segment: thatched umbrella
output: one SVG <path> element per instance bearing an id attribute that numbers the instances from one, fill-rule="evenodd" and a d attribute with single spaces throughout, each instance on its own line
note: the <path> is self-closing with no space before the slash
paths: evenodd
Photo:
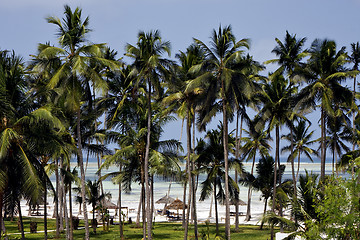
<path id="1" fill-rule="evenodd" d="M 237 200 L 238 204 L 237 205 L 243 206 L 247 205 L 246 202 L 242 201 L 244 200 L 239 199 Z M 232 199 L 230 202 L 230 205 L 236 205 L 236 199 Z"/>
<path id="2" fill-rule="evenodd" d="M 168 204 L 172 203 L 175 199 L 167 195 L 164 196 L 156 201 L 157 204 L 163 204 L 161 203 Z"/>
<path id="3" fill-rule="evenodd" d="M 114 203 L 109 200 L 105 200 L 103 204 L 104 207 L 108 209 L 118 209 L 118 206 Z"/>
<path id="4" fill-rule="evenodd" d="M 180 199 L 177 199 L 175 200 L 165 208 L 168 209 L 173 209 L 177 210 L 185 208 L 186 210 L 187 206 L 187 205 L 183 203 Z"/>
<path id="5" fill-rule="evenodd" d="M 168 195 L 167 193 L 166 195 L 156 201 L 157 205 L 158 204 L 164 203 L 165 204 L 163 209 L 162 211 L 162 215 L 166 214 L 165 213 L 165 212 L 167 205 L 168 204 L 172 203 L 175 199 L 169 196 Z"/>
<path id="6" fill-rule="evenodd" d="M 183 203 L 180 199 L 177 199 L 175 200 L 165 208 L 168 209 L 172 209 L 177 210 L 177 216 L 179 216 L 179 210 L 182 209 L 187 208 L 187 205 Z"/>

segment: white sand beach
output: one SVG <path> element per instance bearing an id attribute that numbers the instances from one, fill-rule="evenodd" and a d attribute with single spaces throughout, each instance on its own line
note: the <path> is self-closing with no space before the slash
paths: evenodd
<path id="1" fill-rule="evenodd" d="M 254 225 L 258 224 L 262 216 L 264 207 L 264 202 L 261 198 L 261 192 L 253 191 L 251 205 L 251 215 L 252 217 L 250 221 L 245 221 L 246 207 L 248 206 L 241 206 L 239 207 L 241 214 L 240 219 L 239 217 L 240 224 L 250 224 Z M 136 182 L 132 186 L 132 191 L 129 193 L 122 193 L 122 207 L 128 207 L 122 210 L 127 215 L 127 219 L 131 218 L 133 222 L 136 220 L 140 194 L 140 187 Z M 169 189 L 171 183 L 170 196 L 176 199 L 183 200 L 183 187 L 178 183 L 159 180 L 154 183 L 154 199 L 155 201 L 166 195 Z M 208 220 L 211 222 L 215 222 L 215 211 L 211 199 L 207 199 L 204 201 L 196 201 L 198 222 L 204 222 Z M 116 204 L 118 200 L 118 185 L 114 185 L 109 179 L 103 182 L 105 192 L 110 192 L 112 196 L 111 202 Z M 306 168 L 310 172 L 312 171 L 316 173 L 320 170 L 320 163 L 303 163 L 300 169 L 300 173 L 304 173 Z M 89 163 L 86 176 L 91 179 L 95 179 L 95 172 L 97 168 L 97 163 Z M 223 224 L 225 221 L 225 205 L 218 205 L 219 221 Z M 48 203 L 48 217 L 53 217 L 54 204 L 51 196 L 49 196 Z M 242 186 L 240 188 L 240 199 L 247 203 L 247 188 Z M 83 215 L 79 213 L 79 205 L 73 201 L 73 215 L 82 219 Z M 29 212 L 29 208 L 24 200 L 21 203 L 23 216 L 27 216 Z M 291 169 L 290 164 L 287 164 L 283 179 L 289 179 L 291 176 Z M 167 217 L 156 213 L 155 216 L 155 221 L 158 222 L 168 221 Z M 118 221 L 118 216 L 114 209 L 109 210 L 111 216 L 114 216 L 114 221 Z M 164 204 L 155 204 L 155 210 L 161 210 L 164 208 Z M 39 216 L 33 214 L 32 216 L 39 217 L 43 217 L 43 208 L 40 206 Z M 326 169 L 327 173 L 331 173 L 331 164 L 327 164 Z M 89 213 L 89 219 L 92 216 L 90 204 L 86 207 Z M 246 170 L 250 170 L 251 166 L 251 163 L 244 163 Z M 198 194 L 197 198 L 198 200 L 200 184 L 203 178 L 199 178 Z M 236 208 L 232 205 L 230 211 L 234 212 Z M 231 223 L 234 223 L 235 218 L 231 215 Z M 107 172 L 115 171 L 115 167 L 114 169 L 109 169 Z M 177 213 L 177 210 L 169 210 L 172 212 Z M 183 212 L 179 209 L 179 213 Z"/>

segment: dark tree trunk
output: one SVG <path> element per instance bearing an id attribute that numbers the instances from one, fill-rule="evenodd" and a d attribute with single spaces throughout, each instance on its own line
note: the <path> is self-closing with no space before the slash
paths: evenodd
<path id="1" fill-rule="evenodd" d="M 238 138 L 238 126 L 239 114 L 237 114 L 236 133 L 236 154 L 235 158 L 238 159 L 239 159 L 240 151 L 240 147 L 242 135 L 243 117 L 241 114 L 240 129 L 240 135 Z M 237 202 L 235 206 L 235 231 L 238 232 L 239 230 L 239 207 L 238 202 Z M 237 185 L 238 183 L 238 171 L 236 168 L 235 173 L 235 181 Z M 238 194 L 237 201 L 239 200 L 240 194 L 240 189 L 239 187 L 239 192 Z"/>
<path id="2" fill-rule="evenodd" d="M 17 204 L 18 204 L 19 217 L 20 221 L 20 226 L 21 230 L 20 228 L 22 239 L 23 240 L 25 240 L 24 228 L 21 209 L 20 203 L 20 199 Z"/>
<path id="3" fill-rule="evenodd" d="M 56 219 L 56 238 L 59 238 L 60 234 L 59 227 L 59 168 L 58 170 L 59 163 L 58 158 L 56 158 L 55 167 L 56 186 L 56 195 L 54 197 L 55 201 L 55 205 L 54 209 L 55 213 L 54 215 Z"/>
<path id="4" fill-rule="evenodd" d="M 44 189 L 44 240 L 47 240 L 48 236 L 47 231 L 48 230 L 47 227 L 47 184 L 46 175 L 44 178 L 44 186 L 45 184 Z"/>
<path id="5" fill-rule="evenodd" d="M 192 196 L 192 206 L 193 213 L 192 213 L 194 224 L 194 234 L 195 240 L 199 239 L 198 238 L 198 233 L 197 218 L 196 201 L 196 192 L 195 181 L 195 177 L 193 173 L 192 175 L 192 180 L 191 182 L 193 191 Z M 191 163 L 192 167 L 192 171 L 196 170 L 195 169 L 195 163 L 193 162 Z"/>
<path id="6" fill-rule="evenodd" d="M 280 139 L 279 126 L 276 126 L 276 149 L 274 165 L 274 173 L 273 190 L 273 197 L 272 208 L 272 212 L 275 213 L 276 192 L 277 178 L 277 167 L 279 155 L 279 145 Z M 275 239 L 274 238 L 274 227 L 272 223 L 271 225 L 271 240 Z"/>
<path id="7" fill-rule="evenodd" d="M 123 225 L 121 211 L 121 204 L 122 200 L 121 197 L 122 193 L 121 180 L 119 183 L 119 197 L 118 195 L 119 201 L 118 199 L 119 205 L 119 224 L 120 238 L 121 240 L 124 239 L 123 230 Z M 119 168 L 120 174 L 122 170 L 122 168 L 121 163 Z"/>
<path id="8" fill-rule="evenodd" d="M 73 229 L 74 229 L 73 225 L 73 221 L 72 206 L 72 185 L 70 181 L 69 186 L 69 211 L 70 227 L 70 234 L 69 239 L 72 240 L 73 240 Z"/>
<path id="9" fill-rule="evenodd" d="M 267 205 L 268 198 L 265 198 L 265 202 L 264 206 L 263 217 L 264 217 L 266 213 Z M 262 221 L 261 220 L 260 230 L 262 230 L 264 222 Z"/>
<path id="10" fill-rule="evenodd" d="M 214 181 L 214 200 L 215 212 L 216 228 L 216 235 L 220 234 L 219 233 L 219 228 L 218 213 L 218 208 L 217 204 L 216 191 L 217 191 L 216 188 L 216 178 Z"/>
<path id="11" fill-rule="evenodd" d="M 229 182 L 228 175 L 229 177 L 228 150 L 228 126 L 227 111 L 226 106 L 227 108 L 227 101 L 225 98 L 225 89 L 224 82 L 222 79 L 221 83 L 222 93 L 222 100 L 223 122 L 223 146 L 224 152 L 225 174 L 225 206 L 226 210 L 225 229 L 225 237 L 227 240 L 231 240 L 230 217 L 230 213 L 229 192 Z"/>
<path id="12" fill-rule="evenodd" d="M 187 164 L 186 162 L 187 168 L 187 173 L 189 188 L 188 205 L 186 217 L 184 233 L 184 240 L 187 240 L 188 235 L 188 231 L 190 215 L 190 209 L 193 190 L 192 188 L 193 188 L 191 173 L 191 122 L 190 113 L 190 109 L 188 106 L 187 113 L 187 122 L 186 126 L 187 138 Z"/>

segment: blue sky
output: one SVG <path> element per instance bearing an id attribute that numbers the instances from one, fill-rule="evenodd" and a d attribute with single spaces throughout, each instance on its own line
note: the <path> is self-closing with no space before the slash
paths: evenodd
<path id="1" fill-rule="evenodd" d="M 79 6 L 83 11 L 83 17 L 90 16 L 90 28 L 94 30 L 89 34 L 89 40 L 95 43 L 108 43 L 109 47 L 116 50 L 120 57 L 124 52 L 125 43 L 135 44 L 137 35 L 140 30 L 147 31 L 159 28 L 163 39 L 171 41 L 172 47 L 172 58 L 180 50 L 184 51 L 188 45 L 192 43 L 193 36 L 207 43 L 212 30 L 220 25 L 232 25 L 234 34 L 239 39 L 248 37 L 251 41 L 250 53 L 257 61 L 262 62 L 275 57 L 271 52 L 275 45 L 275 38 L 284 39 L 286 30 L 300 37 L 307 37 L 306 47 L 308 47 L 315 38 L 328 38 L 337 42 L 338 46 L 346 46 L 348 50 L 351 43 L 360 41 L 360 33 L 359 29 L 360 19 L 360 0 L 305 0 L 301 1 L 287 0 L 166 0 L 88 0 L 84 1 L 42 0 L 0 0 L 0 50 L 13 49 L 27 61 L 30 54 L 36 53 L 37 44 L 49 41 L 54 45 L 56 41 L 56 27 L 46 22 L 45 17 L 50 16 L 63 17 L 63 4 L 68 4 L 73 8 Z M 171 138 L 179 138 L 181 124 L 173 123 L 165 129 Z M 314 121 L 313 125 L 318 126 L 316 120 L 319 118 L 315 115 L 311 117 Z M 273 70 L 276 66 L 268 66 L 268 70 Z"/>

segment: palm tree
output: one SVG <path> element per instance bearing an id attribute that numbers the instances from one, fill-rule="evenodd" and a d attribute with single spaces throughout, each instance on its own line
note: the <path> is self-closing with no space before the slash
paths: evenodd
<path id="1" fill-rule="evenodd" d="M 197 163 L 200 167 L 197 171 L 200 173 L 206 173 L 207 175 L 205 180 L 201 183 L 202 187 L 201 192 L 200 201 L 204 200 L 213 194 L 215 202 L 216 234 L 219 234 L 218 217 L 218 199 L 220 202 L 224 202 L 224 189 L 223 184 L 225 179 L 223 146 L 222 145 L 222 132 L 223 128 L 222 124 L 218 125 L 218 129 L 214 130 L 208 131 L 205 137 L 208 141 L 206 142 L 202 140 L 198 141 L 198 144 L 195 150 L 198 155 L 197 159 Z M 230 190 L 231 199 L 238 199 L 239 190 L 236 182 L 229 176 L 228 176 L 230 184 L 229 188 Z M 230 159 L 233 166 L 237 165 L 237 170 L 242 169 L 242 166 L 238 159 Z M 235 139 L 229 136 L 229 144 L 230 150 L 234 145 Z"/>
<path id="2" fill-rule="evenodd" d="M 309 132 L 310 124 L 307 127 L 306 124 L 307 122 L 304 120 L 300 120 L 297 125 L 296 124 L 293 128 L 293 135 L 287 134 L 288 135 L 283 135 L 282 138 L 290 142 L 293 141 L 293 149 L 292 154 L 289 155 L 289 158 L 295 159 L 297 155 L 298 161 L 297 172 L 295 177 L 296 181 L 294 187 L 295 185 L 296 187 L 299 174 L 301 154 L 304 153 L 309 160 L 313 161 L 312 156 L 313 155 L 317 156 L 318 154 L 316 150 L 311 148 L 310 146 L 316 142 L 316 140 L 310 140 L 313 136 L 314 131 Z M 281 151 L 282 152 L 287 152 L 291 151 L 291 143 L 290 145 L 284 146 Z"/>
<path id="3" fill-rule="evenodd" d="M 275 206 L 277 190 L 277 170 L 280 165 L 280 129 L 285 123 L 289 118 L 290 113 L 288 113 L 293 111 L 293 95 L 298 89 L 291 84 L 280 73 L 275 73 L 270 76 L 270 80 L 265 82 L 262 87 L 262 91 L 255 95 L 255 99 L 262 104 L 262 108 L 258 114 L 256 121 L 257 121 L 255 129 L 258 129 L 266 123 L 264 122 L 268 122 L 268 131 L 269 131 L 275 128 L 276 143 L 275 154 L 274 178 L 273 187 L 274 188 L 273 195 L 272 211 L 275 212 Z M 271 233 L 271 239 L 273 239 L 273 227 Z M 280 215 L 282 215 L 282 207 L 280 207 Z M 281 185 L 281 174 L 279 181 Z"/>
<path id="4" fill-rule="evenodd" d="M 344 65 L 347 60 L 347 58 L 344 47 L 337 51 L 335 42 L 326 39 L 324 40 L 316 39 L 313 42 L 309 50 L 310 56 L 304 74 L 310 84 L 303 89 L 302 88 L 300 95 L 300 100 L 297 106 L 301 106 L 304 108 L 314 107 L 316 102 L 319 102 L 321 113 L 320 121 L 321 131 L 321 173 L 320 178 L 324 180 L 325 174 L 326 148 L 326 132 L 325 115 L 334 116 L 335 114 L 333 107 L 333 103 L 339 104 L 346 103 L 350 106 L 352 93 L 348 88 L 341 85 L 341 81 L 342 83 L 350 73 L 345 69 Z"/>
<path id="5" fill-rule="evenodd" d="M 278 38 L 274 38 L 278 45 L 271 51 L 278 57 L 278 59 L 271 60 L 266 63 L 273 62 L 277 62 L 280 66 L 276 72 L 281 73 L 286 73 L 291 83 L 295 85 L 296 81 L 296 74 L 297 69 L 301 68 L 305 65 L 301 60 L 308 54 L 304 51 L 302 49 L 307 38 L 296 39 L 296 35 L 290 35 L 288 31 L 286 31 L 286 35 L 282 43 Z M 294 134 L 292 133 L 293 125 L 293 116 L 296 112 L 289 112 L 290 115 L 287 121 L 287 125 L 289 126 L 290 130 L 290 137 Z M 294 159 L 290 159 L 292 168 L 293 184 L 296 184 L 294 164 Z M 293 142 L 290 138 L 291 148 L 291 155 L 293 152 Z M 296 197 L 296 190 L 294 187 L 294 194 Z"/>
<path id="6" fill-rule="evenodd" d="M 278 63 L 280 66 L 277 72 L 286 72 L 289 78 L 293 81 L 296 73 L 296 69 L 305 65 L 300 61 L 308 54 L 302 50 L 302 49 L 307 38 L 296 39 L 296 35 L 290 35 L 288 31 L 287 31 L 283 42 L 277 38 L 275 38 L 277 45 L 272 51 L 279 59 L 270 60 L 265 63 Z"/>
<path id="7" fill-rule="evenodd" d="M 328 124 L 326 143 L 327 148 L 329 148 L 332 152 L 333 157 L 332 162 L 332 171 L 334 175 L 335 167 L 338 164 L 337 157 L 341 157 L 342 153 L 346 153 L 350 151 L 350 148 L 342 141 L 346 141 L 351 142 L 352 138 L 352 133 L 351 135 L 347 129 L 348 126 L 345 120 L 345 124 L 343 118 L 339 117 L 334 117 L 336 118 L 328 118 L 327 120 Z M 338 172 L 337 168 L 335 172 Z"/>
<path id="8" fill-rule="evenodd" d="M 101 194 L 100 191 L 99 186 L 100 188 L 100 182 L 95 180 L 94 181 L 88 180 L 87 179 L 87 184 L 86 184 L 88 191 L 87 190 L 86 201 L 87 203 L 91 204 L 92 208 L 93 214 L 92 224 L 94 233 L 96 233 L 96 227 L 97 225 L 95 217 L 95 213 L 97 205 L 101 203 L 101 202 L 104 198 L 109 196 L 109 194 L 105 195 L 106 194 Z"/>
<path id="9" fill-rule="evenodd" d="M 188 88 L 200 73 L 195 74 L 191 72 L 191 68 L 201 63 L 204 59 L 204 52 L 196 45 L 190 45 L 185 53 L 180 51 L 181 52 L 175 56 L 180 62 L 180 66 L 175 65 L 173 77 L 169 82 L 168 87 L 168 91 L 169 95 L 164 98 L 163 101 L 166 105 L 170 105 L 172 109 L 175 108 L 177 115 L 186 120 L 187 146 L 186 169 L 187 181 L 184 185 L 184 196 L 183 201 L 186 202 L 186 184 L 189 183 L 189 204 L 192 204 L 192 208 L 196 210 L 195 191 L 195 184 L 193 184 L 193 178 L 192 167 L 194 163 L 191 160 L 192 156 L 191 137 L 191 128 L 195 115 L 196 103 L 203 90 L 199 88 Z M 185 227 L 184 239 L 187 239 L 189 218 L 189 208 L 186 218 L 183 217 L 183 226 Z M 195 236 L 197 236 L 197 222 L 195 219 L 194 224 L 194 228 Z M 196 220 L 196 213 L 194 210 L 194 217 Z M 183 209 L 183 216 L 185 215 L 185 209 Z M 191 195 L 194 198 L 191 200 Z"/>
<path id="10" fill-rule="evenodd" d="M 50 182 L 46 175 L 43 168 L 37 158 L 39 153 L 40 145 L 44 143 L 42 134 L 34 134 L 34 130 L 46 129 L 49 137 L 55 128 L 60 132 L 64 129 L 61 123 L 52 113 L 52 108 L 48 106 L 37 107 L 25 94 L 30 88 L 24 74 L 22 60 L 13 53 L 10 57 L 7 52 L 1 52 L 0 65 L 1 72 L 0 85 L 1 95 L 4 99 L 3 105 L 8 107 L 5 111 L 1 111 L 0 136 L 0 161 L 2 178 L 0 196 L 0 209 L 3 209 L 3 203 L 5 203 L 12 214 L 14 209 L 18 209 L 21 219 L 20 202 L 22 196 L 33 202 L 39 200 L 44 190 L 43 186 L 50 186 Z M 45 145 L 41 146 L 43 150 L 50 149 L 46 142 Z M 2 224 L 3 216 L 0 216 L 0 224 Z M 44 179 L 44 184 L 40 181 Z"/>
<path id="11" fill-rule="evenodd" d="M 91 66 L 90 62 L 98 61 L 112 68 L 116 68 L 117 64 L 112 61 L 102 58 L 102 49 L 105 44 L 83 44 L 86 40 L 86 34 L 90 31 L 88 27 L 89 21 L 88 17 L 82 22 L 82 10 L 77 8 L 73 11 L 68 5 L 64 5 L 64 17 L 62 21 L 56 17 L 48 17 L 47 22 L 56 25 L 58 28 L 59 43 L 61 47 L 54 47 L 49 44 L 42 45 L 39 57 L 51 55 L 57 55 L 61 60 L 61 65 L 52 77 L 47 85 L 48 89 L 58 89 L 57 92 L 60 97 L 58 101 L 63 103 L 64 106 L 76 113 L 76 131 L 78 155 L 78 160 L 81 176 L 81 184 L 83 205 L 84 209 L 85 231 L 85 239 L 89 239 L 89 228 L 87 212 L 85 201 L 85 175 L 83 161 L 81 131 L 81 104 L 83 99 L 91 100 L 91 88 L 89 82 L 92 81 L 93 91 L 102 90 L 103 94 L 107 88 L 106 83 Z"/>
<path id="12" fill-rule="evenodd" d="M 126 48 L 128 56 L 134 59 L 133 68 L 133 74 L 137 75 L 136 85 L 141 82 L 149 84 L 147 89 L 146 89 L 148 109 L 147 128 L 146 150 L 144 158 L 144 179 L 146 184 L 145 188 L 146 202 L 146 216 L 148 225 L 147 228 L 148 238 L 145 234 L 143 239 L 152 239 L 152 216 L 150 202 L 150 196 L 149 175 L 149 159 L 151 131 L 151 111 L 152 93 L 153 87 L 159 95 L 162 93 L 160 82 L 160 75 L 166 73 L 166 69 L 170 66 L 170 61 L 166 59 L 162 58 L 162 54 L 166 52 L 170 56 L 170 42 L 167 41 L 163 42 L 159 31 L 152 31 L 148 33 L 139 32 L 138 37 L 138 41 L 136 45 L 127 44 Z"/>
<path id="13" fill-rule="evenodd" d="M 353 66 L 352 70 L 357 71 L 359 70 L 360 58 L 360 47 L 359 42 L 355 43 L 352 43 L 351 46 L 351 54 L 349 57 L 350 60 L 352 64 L 353 62 Z M 353 110 L 353 135 L 355 135 L 355 122 L 357 106 L 356 103 L 356 75 L 358 74 L 355 74 L 353 78 L 354 78 L 353 89 L 353 102 L 352 106 Z M 352 151 L 356 150 L 355 149 L 355 142 L 353 142 L 353 146 Z"/>
<path id="14" fill-rule="evenodd" d="M 208 66 L 209 71 L 198 77 L 199 80 L 204 79 L 208 79 L 208 83 L 206 87 L 207 94 L 203 104 L 203 108 L 200 112 L 201 124 L 204 128 L 205 125 L 217 111 L 216 108 L 216 99 L 221 99 L 221 109 L 223 116 L 223 144 L 224 152 L 225 174 L 225 203 L 226 207 L 225 234 L 227 239 L 230 239 L 230 219 L 229 196 L 229 187 L 228 171 L 229 167 L 228 160 L 228 118 L 231 114 L 231 104 L 235 103 L 236 95 L 234 94 L 239 86 L 244 86 L 246 83 L 239 85 L 238 82 L 242 80 L 241 75 L 237 70 L 236 65 L 241 62 L 243 53 L 240 49 L 244 47 L 249 49 L 249 43 L 247 39 L 243 39 L 238 42 L 233 34 L 231 26 L 227 26 L 223 28 L 220 25 L 218 31 L 214 30 L 211 38 L 210 47 L 198 39 L 194 39 L 195 41 L 205 53 L 206 57 L 201 66 Z"/>
<path id="15" fill-rule="evenodd" d="M 269 146 L 269 141 L 272 140 L 268 132 L 264 131 L 264 129 L 255 130 L 255 129 L 252 122 L 248 125 L 250 126 L 250 130 L 245 132 L 248 134 L 248 137 L 244 137 L 241 139 L 244 143 L 241 149 L 243 157 L 242 156 L 243 159 L 247 158 L 247 161 L 252 160 L 252 165 L 251 169 L 250 174 L 253 175 L 254 165 L 255 167 L 256 154 L 259 153 L 263 157 L 268 155 L 271 148 L 270 144 Z M 251 217 L 251 198 L 252 190 L 251 192 L 252 187 L 253 186 L 249 185 L 248 194 L 248 200 L 246 217 L 245 221 L 249 221 Z"/>
<path id="16" fill-rule="evenodd" d="M 254 178 L 252 186 L 253 186 L 255 190 L 261 191 L 261 197 L 265 199 L 264 205 L 264 209 L 263 214 L 265 217 L 267 207 L 268 199 L 271 197 L 273 189 L 274 167 L 274 161 L 272 157 L 270 156 L 262 156 L 256 166 L 256 178 Z M 264 222 L 262 220 L 260 227 L 261 230 Z M 280 173 L 276 175 L 278 175 L 283 173 L 283 171 L 281 172 L 277 172 Z"/>

